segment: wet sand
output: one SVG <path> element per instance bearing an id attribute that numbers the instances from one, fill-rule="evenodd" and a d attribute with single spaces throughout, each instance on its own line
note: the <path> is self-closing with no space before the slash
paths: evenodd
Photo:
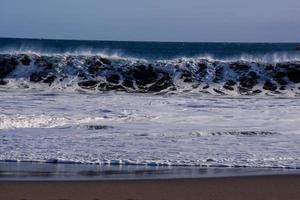
<path id="1" fill-rule="evenodd" d="M 300 175 L 274 175 L 272 176 L 260 176 L 238 177 L 187 179 L 151 180 L 123 180 L 101 181 L 0 181 L 0 199 L 3 200 L 170 200 L 168 199 L 177 200 L 197 200 L 201 199 L 206 200 L 294 200 L 300 200 Z"/>

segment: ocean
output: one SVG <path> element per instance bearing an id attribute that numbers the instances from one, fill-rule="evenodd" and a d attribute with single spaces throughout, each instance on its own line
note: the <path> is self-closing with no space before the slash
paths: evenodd
<path id="1" fill-rule="evenodd" d="M 222 167 L 239 168 L 271 168 L 300 169 L 300 52 L 296 50 L 300 44 L 290 43 L 200 43 L 164 42 L 87 41 L 1 38 L 0 43 L 0 162 L 14 162 L 60 163 L 128 166 L 188 166 L 208 168 Z"/>

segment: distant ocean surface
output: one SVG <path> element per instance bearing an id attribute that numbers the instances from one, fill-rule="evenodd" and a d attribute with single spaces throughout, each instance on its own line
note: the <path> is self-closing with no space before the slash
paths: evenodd
<path id="1" fill-rule="evenodd" d="M 294 51 L 299 47 L 300 43 L 202 43 L 180 42 L 137 42 L 115 41 L 92 41 L 70 40 L 57 40 L 35 39 L 26 39 L 0 38 L 0 50 L 3 52 L 28 52 L 51 53 L 55 53 L 59 54 L 64 53 L 88 53 L 95 54 L 100 53 L 110 55 L 118 55 L 122 57 L 128 57 L 146 59 L 172 59 L 184 57 L 191 58 L 210 56 L 217 59 L 234 58 L 238 59 L 244 56 L 261 58 L 270 56 L 270 58 L 274 58 L 278 55 L 278 58 L 293 58 L 299 56 L 299 52 Z"/>
<path id="2" fill-rule="evenodd" d="M 178 166 L 281 168 L 300 169 L 300 58 L 299 43 L 214 43 L 148 42 L 86 41 L 0 38 L 0 162 L 26 162 L 74 163 L 108 165 L 147 165 L 156 166 L 163 165 Z"/>

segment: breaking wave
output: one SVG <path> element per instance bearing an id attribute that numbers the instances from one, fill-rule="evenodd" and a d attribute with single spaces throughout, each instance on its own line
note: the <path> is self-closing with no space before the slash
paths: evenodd
<path id="1" fill-rule="evenodd" d="M 51 89 L 81 91 L 116 91 L 150 93 L 167 93 L 190 92 L 207 93 L 215 95 L 289 95 L 294 96 L 300 94 L 300 60 L 296 55 L 272 54 L 259 57 L 244 55 L 236 58 L 226 59 L 217 59 L 210 56 L 190 58 L 179 58 L 167 60 L 150 60 L 127 57 L 121 57 L 115 54 L 110 56 L 88 52 L 82 53 L 42 54 L 31 52 L 0 53 L 0 88 L 5 89 Z"/>

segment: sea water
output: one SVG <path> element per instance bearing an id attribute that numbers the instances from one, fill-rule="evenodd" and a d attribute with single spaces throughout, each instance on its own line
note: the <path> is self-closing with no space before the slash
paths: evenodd
<path id="1" fill-rule="evenodd" d="M 298 44 L 250 44 L 228 43 L 165 43 L 38 40 L 0 39 L 0 79 L 2 83 L 0 87 L 0 160 L 4 162 L 13 161 L 23 161 L 57 163 L 74 163 L 109 165 L 182 166 L 219 167 L 290 168 L 297 170 L 300 166 L 300 104 L 299 91 L 300 53 L 293 50 Z"/>

